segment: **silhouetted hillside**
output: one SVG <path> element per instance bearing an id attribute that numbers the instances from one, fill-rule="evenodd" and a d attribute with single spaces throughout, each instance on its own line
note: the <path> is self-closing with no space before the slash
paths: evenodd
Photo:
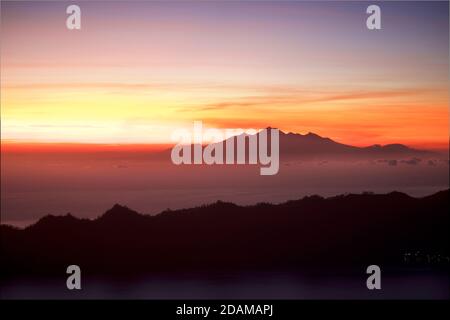
<path id="1" fill-rule="evenodd" d="M 344 159 L 369 159 L 400 158 L 416 157 L 437 156 L 434 152 L 424 150 L 420 150 L 408 147 L 402 144 L 374 145 L 366 147 L 358 147 L 337 142 L 329 138 L 320 136 L 314 133 L 310 132 L 306 134 L 292 133 L 286 133 L 280 130 L 279 133 L 279 152 L 281 160 L 304 159 L 322 159 L 335 160 Z M 234 145 L 234 154 L 236 159 L 238 139 L 243 138 L 245 139 L 247 154 L 249 149 L 249 137 L 252 135 L 244 134 L 226 139 L 222 143 L 224 159 L 227 153 L 225 146 L 227 141 L 233 141 Z M 159 154 L 162 159 L 170 159 L 171 148 Z M 191 154 L 194 154 L 194 145 L 191 145 Z M 267 132 L 275 128 L 267 127 Z M 260 132 L 255 135 L 260 139 Z M 268 146 L 270 151 L 270 142 L 269 141 Z M 270 133 L 268 134 L 269 140 L 270 141 Z"/>
<path id="2" fill-rule="evenodd" d="M 311 196 L 277 205 L 263 204 L 243 207 L 230 203 L 220 202 L 195 208 L 163 212 L 157 216 L 142 215 L 126 207 L 116 205 L 95 220 L 78 219 L 70 215 L 45 217 L 23 230 L 1 225 L 1 273 L 3 277 L 14 274 L 47 274 L 64 273 L 67 266 L 71 264 L 80 265 L 85 273 L 92 274 L 122 273 L 126 274 L 149 273 L 161 271 L 213 270 L 252 270 L 349 267 L 362 267 L 370 264 L 391 265 L 404 265 L 404 253 L 420 251 L 448 258 L 449 194 L 448 190 L 423 198 L 413 198 L 397 191 L 387 194 L 352 194 L 326 198 Z"/>
<path id="3" fill-rule="evenodd" d="M 363 157 L 376 158 L 392 156 L 400 157 L 421 156 L 431 155 L 434 153 L 427 151 L 414 149 L 401 144 L 376 145 L 365 147 L 358 147 L 337 142 L 329 138 L 320 136 L 314 133 L 310 132 L 304 135 L 296 133 L 285 133 L 280 130 L 280 155 L 287 157 L 291 156 L 302 157 L 330 157 L 334 158 L 345 157 Z M 273 128 L 267 128 L 269 132 Z"/>

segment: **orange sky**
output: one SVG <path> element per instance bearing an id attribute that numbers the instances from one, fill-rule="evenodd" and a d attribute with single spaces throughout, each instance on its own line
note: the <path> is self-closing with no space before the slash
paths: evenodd
<path id="1" fill-rule="evenodd" d="M 254 4 L 235 2 L 227 4 L 138 2 L 126 7 L 119 2 L 104 6 L 82 2 L 82 31 L 70 31 L 65 28 L 64 3 L 40 3 L 37 9 L 32 3 L 2 2 L 1 93 L 1 142 L 120 144 L 168 143 L 173 130 L 181 126 L 191 126 L 193 121 L 202 121 L 208 127 L 249 128 L 277 127 L 285 131 L 304 133 L 311 131 L 344 143 L 363 146 L 372 144 L 403 143 L 415 147 L 448 148 L 448 100 L 448 3 L 440 3 L 424 7 L 419 3 L 406 8 L 402 3 L 386 4 L 383 29 L 375 32 L 364 29 L 364 4 L 258 3 Z M 446 6 L 447 14 L 442 14 L 439 6 Z"/>

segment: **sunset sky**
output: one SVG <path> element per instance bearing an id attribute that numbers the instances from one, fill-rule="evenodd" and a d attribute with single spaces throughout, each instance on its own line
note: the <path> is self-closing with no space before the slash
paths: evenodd
<path id="1" fill-rule="evenodd" d="M 448 148 L 449 130 L 449 57 L 448 2 L 379 2 L 382 12 L 382 30 L 372 31 L 366 28 L 366 2 L 213 2 L 78 2 L 82 12 L 82 30 L 68 30 L 65 25 L 67 2 L 15 2 L 1 1 L 1 142 L 131 143 L 169 143 L 172 131 L 180 126 L 191 126 L 194 120 L 200 120 L 210 127 L 247 128 L 277 127 L 285 131 L 304 133 L 311 131 L 347 144 L 362 145 L 398 143 L 427 148 Z"/>

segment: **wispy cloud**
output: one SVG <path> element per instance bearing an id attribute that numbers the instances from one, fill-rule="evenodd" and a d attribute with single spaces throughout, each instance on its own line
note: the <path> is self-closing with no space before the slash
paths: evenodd
<path id="1" fill-rule="evenodd" d="M 253 107 L 275 107 L 281 105 L 285 107 L 294 106 L 296 107 L 310 104 L 325 103 L 331 103 L 349 101 L 360 101 L 366 103 L 369 101 L 380 100 L 399 97 L 411 97 L 429 93 L 436 92 L 438 89 L 411 88 L 386 90 L 360 91 L 356 90 L 338 94 L 334 92 L 314 91 L 309 91 L 302 89 L 283 88 L 283 94 L 266 94 L 247 96 L 243 96 L 238 98 L 228 99 L 224 98 L 222 101 L 214 102 L 202 105 L 195 105 L 184 108 L 180 108 L 180 111 L 189 112 L 216 111 Z"/>

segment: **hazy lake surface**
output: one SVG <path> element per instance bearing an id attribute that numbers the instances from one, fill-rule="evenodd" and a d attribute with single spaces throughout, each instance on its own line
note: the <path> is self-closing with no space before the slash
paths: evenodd
<path id="1" fill-rule="evenodd" d="M 364 191 L 383 193 L 394 191 L 401 191 L 413 196 L 425 196 L 449 187 L 449 167 L 447 159 L 422 159 L 406 162 L 398 161 L 394 167 L 383 159 L 376 160 L 340 161 L 291 161 L 281 163 L 278 174 L 273 176 L 260 176 L 260 165 L 218 165 L 212 166 L 186 165 L 176 166 L 170 163 L 125 155 L 83 154 L 79 155 L 41 154 L 30 156 L 26 154 L 7 154 L 2 156 L 1 205 L 1 222 L 21 226 L 27 225 L 48 214 L 61 215 L 69 212 L 78 217 L 94 218 L 100 215 L 117 203 L 127 206 L 142 213 L 156 214 L 168 208 L 175 209 L 191 207 L 222 200 L 244 205 L 266 202 L 277 203 L 295 199 L 314 194 L 330 196 L 346 193 L 360 193 Z"/>
<path id="2" fill-rule="evenodd" d="M 1 294 L 1 299 L 450 299 L 450 278 L 447 272 L 433 272 L 416 270 L 391 273 L 382 276 L 382 290 L 367 290 L 366 285 L 367 275 L 362 271 L 360 276 L 339 275 L 317 276 L 281 273 L 227 274 L 211 277 L 197 275 L 169 276 L 171 275 L 123 280 L 106 279 L 82 279 L 82 291 L 69 291 L 66 287 L 64 274 L 59 280 L 36 281 L 27 279 L 2 281 Z"/>

